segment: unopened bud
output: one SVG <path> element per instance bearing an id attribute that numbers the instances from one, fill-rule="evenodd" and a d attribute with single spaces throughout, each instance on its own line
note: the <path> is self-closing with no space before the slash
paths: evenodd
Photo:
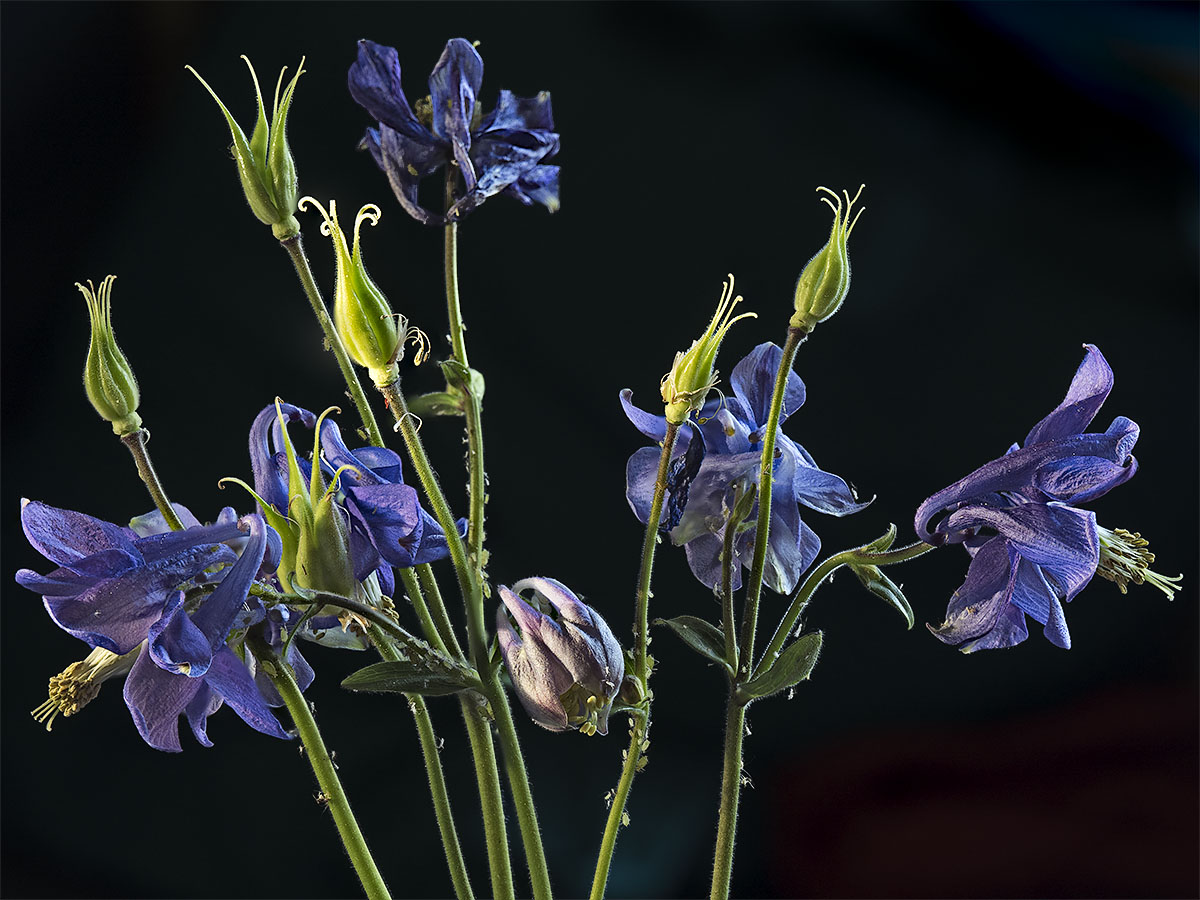
<path id="1" fill-rule="evenodd" d="M 795 291 L 795 312 L 789 322 L 790 326 L 807 332 L 836 313 L 848 293 L 851 272 L 847 249 L 848 240 L 858 217 L 864 210 L 860 209 L 851 220 L 851 213 L 864 186 L 851 199 L 847 191 L 842 192 L 846 202 L 843 209 L 842 197 L 825 187 L 816 188 L 830 196 L 821 198 L 835 213 L 829 241 L 808 263 L 799 277 Z"/>
<path id="2" fill-rule="evenodd" d="M 141 399 L 136 378 L 125 356 L 115 341 L 111 316 L 111 289 L 116 276 L 108 275 L 97 290 L 90 280 L 87 287 L 79 283 L 75 285 L 85 297 L 91 323 L 91 339 L 84 371 L 84 386 L 89 400 L 101 417 L 112 424 L 114 433 L 122 437 L 138 430 L 142 421 L 136 410 Z"/>

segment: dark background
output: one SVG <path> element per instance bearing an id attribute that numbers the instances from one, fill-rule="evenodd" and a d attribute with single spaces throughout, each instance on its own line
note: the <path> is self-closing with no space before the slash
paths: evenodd
<path id="1" fill-rule="evenodd" d="M 720 355 L 724 372 L 759 340 L 783 340 L 795 275 L 828 235 L 829 215 L 812 188 L 868 186 L 853 242 L 854 287 L 844 309 L 802 348 L 796 366 L 810 397 L 786 427 L 824 465 L 880 499 L 848 521 L 807 515 L 830 551 L 867 540 L 897 522 L 904 542 L 921 499 L 1002 452 L 1060 400 L 1088 340 L 1102 347 L 1118 379 L 1097 427 L 1124 413 L 1142 425 L 1139 476 L 1094 505 L 1101 523 L 1147 534 L 1166 574 L 1186 573 L 1175 603 L 1144 586 L 1124 595 L 1099 578 L 1067 611 L 1075 648 L 1064 653 L 1035 635 L 1018 649 L 963 657 L 842 578 L 819 595 L 807 623 L 826 632 L 826 651 L 810 685 L 754 707 L 733 892 L 742 896 L 1197 896 L 1197 8 L 1195 4 L 643 4 L 271 4 L 35 5 L 3 4 L 3 571 L 47 567 L 18 531 L 21 495 L 121 521 L 150 507 L 124 450 L 88 406 L 79 384 L 89 326 L 75 283 L 116 273 L 115 330 L 140 379 L 155 461 L 170 493 L 204 518 L 247 498 L 215 487 L 222 475 L 249 476 L 244 437 L 254 414 L 277 395 L 314 410 L 342 401 L 342 387 L 285 256 L 244 205 L 228 155 L 229 135 L 217 108 L 183 66 L 193 63 L 249 128 L 251 87 L 238 53 L 250 55 L 268 92 L 280 67 L 308 55 L 289 125 L 303 193 L 339 201 L 346 222 L 363 202 L 379 202 L 385 218 L 363 238 L 371 275 L 445 356 L 439 234 L 407 219 L 369 158 L 353 150 L 367 119 L 344 90 L 358 37 L 398 46 L 408 95 L 416 98 L 448 37 L 480 39 L 487 109 L 502 86 L 524 95 L 551 89 L 562 142 L 562 211 L 554 216 L 497 197 L 462 226 L 462 285 L 473 365 L 485 372 L 491 574 L 499 584 L 542 573 L 572 584 L 627 636 L 641 531 L 623 499 L 624 459 L 644 442 L 619 412 L 620 387 L 651 407 L 662 372 L 705 324 L 728 271 L 760 319 L 737 326 Z M 48 679 L 86 650 L 48 621 L 36 597 L 8 582 L 3 601 L 3 894 L 16 897 L 331 897 L 359 891 L 303 758 L 221 711 L 210 724 L 216 747 L 170 756 L 143 745 L 113 684 L 49 735 L 28 718 Z M 609 884 L 615 898 L 705 894 L 718 800 L 723 681 L 670 636 L 660 634 L 651 766 L 636 784 Z M 368 658 L 312 648 L 319 718 L 378 861 L 398 897 L 450 894 L 410 716 L 400 700 L 342 694 L 337 682 Z M 607 739 L 549 733 L 519 721 L 557 892 L 584 896 L 626 737 L 620 722 Z M 467 745 L 454 704 L 433 701 L 454 807 L 477 891 L 489 891 Z M 950 548 L 897 571 L 921 622 L 939 623 L 967 556 Z M 651 613 L 718 615 L 677 549 L 662 549 Z M 423 432 L 461 511 L 459 423 L 434 419 Z M 328 293 L 332 257 L 312 214 L 301 216 L 313 262 Z M 435 368 L 405 376 L 411 392 L 436 387 Z M 765 599 L 764 631 L 783 603 Z"/>

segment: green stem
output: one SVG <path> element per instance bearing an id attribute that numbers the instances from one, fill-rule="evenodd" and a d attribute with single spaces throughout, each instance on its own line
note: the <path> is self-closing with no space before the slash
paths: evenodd
<path id="1" fill-rule="evenodd" d="M 931 545 L 919 542 L 899 549 L 877 553 L 865 553 L 860 550 L 844 551 L 828 558 L 812 571 L 794 593 L 788 607 L 752 676 L 756 677 L 769 670 L 775 663 L 792 628 L 818 588 L 841 566 L 853 561 L 868 565 L 885 566 L 904 562 L 936 549 Z"/>
<path id="2" fill-rule="evenodd" d="M 658 526 L 660 522 L 672 452 L 680 425 L 667 423 L 645 532 L 635 600 L 635 640 L 634 675 L 643 698 L 643 708 L 628 710 L 635 717 L 630 746 L 626 753 L 621 777 L 609 808 L 609 813 L 596 864 L 591 895 L 592 900 L 598 900 L 604 895 L 617 836 L 626 814 L 625 807 L 638 766 L 643 744 L 650 727 L 650 708 L 652 697 L 648 687 L 649 672 L 648 659 L 648 605 L 656 545 L 659 539 Z"/>
<path id="3" fill-rule="evenodd" d="M 438 744 L 426 703 L 421 695 L 405 694 L 416 722 L 436 817 L 457 900 L 472 900 L 473 894 L 455 826 L 445 782 Z M 376 629 L 372 627 L 372 638 L 381 656 L 387 660 L 398 661 L 401 657 L 387 641 L 376 640 Z"/>
<path id="4" fill-rule="evenodd" d="M 624 823 L 626 802 L 631 789 L 641 755 L 641 748 L 648 734 L 649 720 L 647 711 L 629 710 L 634 721 L 631 734 L 631 742 L 626 754 L 621 776 L 609 807 L 609 813 L 599 852 L 589 900 L 603 900 L 618 832 Z"/>
<path id="5" fill-rule="evenodd" d="M 790 326 L 776 377 L 768 419 L 763 437 L 758 490 L 758 506 L 756 536 L 751 571 L 747 585 L 741 641 L 742 647 L 738 676 L 745 676 L 753 666 L 755 637 L 759 601 L 761 594 L 770 529 L 774 451 L 787 381 L 799 346 L 807 336 L 807 331 Z"/>
<path id="6" fill-rule="evenodd" d="M 421 588 L 426 594 L 430 610 L 439 633 L 449 649 L 456 658 L 464 659 L 461 647 L 456 636 L 431 565 L 423 564 L 416 567 L 417 575 Z"/>
<path id="7" fill-rule="evenodd" d="M 457 222 L 451 221 L 444 227 L 444 272 L 450 334 L 454 358 L 463 368 L 466 400 L 465 414 L 468 449 L 469 492 L 468 533 L 468 545 L 472 559 L 482 580 L 484 527 L 484 516 L 486 496 L 481 409 L 481 401 L 473 389 L 465 341 L 465 327 L 461 309 L 457 257 Z M 448 209 L 454 200 L 455 171 L 448 166 L 446 182 L 446 203 Z"/>
<path id="8" fill-rule="evenodd" d="M 745 726 L 745 707 L 736 701 L 731 688 L 727 711 L 720 810 L 711 889 L 710 900 L 720 900 L 729 896 L 740 795 L 742 763 L 742 744 Z"/>
<path id="9" fill-rule="evenodd" d="M 184 527 L 174 510 L 159 480 L 149 455 L 147 445 L 148 431 L 141 428 L 122 436 L 119 440 L 131 451 L 140 478 L 146 486 L 155 505 L 162 515 L 170 529 L 174 531 L 182 531 Z"/>
<path id="10" fill-rule="evenodd" d="M 362 421 L 371 445 L 381 447 L 385 446 L 382 435 L 354 367 L 330 317 L 312 273 L 303 245 L 301 234 L 279 241 L 291 258 L 313 311 L 322 329 L 329 348 L 334 354 L 350 395 Z"/>
<path id="11" fill-rule="evenodd" d="M 435 649 L 448 656 L 450 655 L 448 648 L 434 621 L 426 604 L 422 590 L 413 569 L 409 567 L 398 570 L 401 581 L 418 617 L 426 638 Z"/>
<path id="12" fill-rule="evenodd" d="M 722 624 L 725 640 L 725 656 L 733 669 L 735 680 L 738 669 L 738 645 L 735 630 L 735 616 L 733 604 L 733 580 L 735 543 L 739 521 L 731 514 L 726 524 L 722 550 L 722 586 L 721 590 L 722 612 Z"/>
<path id="13" fill-rule="evenodd" d="M 283 700 L 290 714 L 346 850 L 369 900 L 390 900 L 390 895 L 363 837 L 307 701 L 303 696 L 288 665 L 276 657 L 267 645 L 260 641 L 254 641 L 253 649 Z"/>
<path id="14" fill-rule="evenodd" d="M 497 764 L 491 733 L 476 700 L 471 694 L 460 694 L 462 712 L 474 758 L 490 869 L 493 895 L 500 900 L 511 900 L 515 897 Z"/>

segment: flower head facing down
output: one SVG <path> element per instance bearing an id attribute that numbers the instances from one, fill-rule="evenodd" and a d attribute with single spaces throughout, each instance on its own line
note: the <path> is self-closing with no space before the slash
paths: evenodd
<path id="1" fill-rule="evenodd" d="M 497 639 L 519 700 L 534 721 L 553 732 L 578 728 L 586 734 L 607 734 L 607 722 L 612 703 L 625 676 L 623 651 L 606 622 L 567 587 L 552 578 L 533 577 L 499 589 L 503 605 L 497 609 Z M 556 617 L 540 611 L 520 597 L 521 591 L 533 590 L 535 604 L 557 613 Z"/>
<path id="2" fill-rule="evenodd" d="M 1104 432 L 1085 432 L 1113 387 L 1113 372 L 1099 350 L 1090 343 L 1062 403 L 1032 428 L 1023 442 L 922 503 L 915 516 L 918 537 L 930 544 L 962 543 L 972 558 L 965 582 L 950 599 L 945 622 L 931 631 L 944 642 L 965 651 L 1013 646 L 1027 638 L 1026 615 L 1043 625 L 1044 636 L 1059 648 L 1071 647 L 1062 604 L 1075 598 L 1097 572 L 1112 567 L 1113 550 L 1105 551 L 1105 535 L 1116 535 L 1097 526 L 1094 513 L 1080 507 L 1131 478 L 1138 468 L 1131 451 L 1139 436 L 1138 425 L 1124 417 L 1116 417 Z"/>
<path id="3" fill-rule="evenodd" d="M 721 554 L 725 524 L 737 498 L 752 484 L 758 484 L 762 449 L 776 375 L 783 351 L 771 342 L 757 346 L 735 366 L 730 381 L 733 396 L 707 402 L 690 428 L 701 434 L 706 450 L 695 475 L 688 480 L 686 502 L 668 531 L 673 545 L 684 546 L 692 573 L 705 585 L 714 589 L 721 583 Z M 865 507 L 844 479 L 820 469 L 806 449 L 782 433 L 782 426 L 777 434 L 772 486 L 771 527 L 763 582 L 773 591 L 790 594 L 820 550 L 820 538 L 801 520 L 800 505 L 834 516 L 846 516 Z M 648 522 L 660 452 L 657 446 L 637 450 L 627 463 L 627 500 L 640 521 Z M 621 401 L 627 417 L 646 437 L 662 442 L 666 429 L 666 419 L 633 406 L 631 390 L 621 391 Z M 780 417 L 780 425 L 804 403 L 806 388 L 797 374 L 789 372 Z M 744 567 L 750 565 L 756 530 L 752 526 L 735 539 L 735 549 Z M 681 433 L 674 452 L 687 456 L 694 435 Z M 741 587 L 741 565 L 733 570 L 733 589 Z M 666 508 L 678 507 L 669 484 Z M 757 502 L 747 519 L 756 517 Z"/>
<path id="4" fill-rule="evenodd" d="M 555 133 L 549 93 L 543 92 L 532 98 L 520 98 L 502 89 L 495 110 L 482 115 L 478 105 L 484 62 L 470 42 L 457 37 L 448 42 L 429 79 L 429 97 L 413 109 L 403 91 L 397 50 L 368 40 L 359 41 L 357 61 L 348 70 L 348 84 L 351 95 L 379 124 L 368 129 L 360 146 L 367 148 L 386 175 L 400 204 L 416 221 L 437 226 L 460 218 L 493 195 L 504 192 L 526 205 L 539 202 L 552 212 L 558 209 L 558 166 L 544 164 L 559 151 L 559 135 Z M 418 202 L 418 187 L 422 179 L 446 165 L 458 166 L 465 189 L 444 216 L 425 209 Z"/>

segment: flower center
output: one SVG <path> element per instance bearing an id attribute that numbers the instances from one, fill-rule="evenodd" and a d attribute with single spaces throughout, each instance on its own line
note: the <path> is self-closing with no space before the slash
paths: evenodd
<path id="1" fill-rule="evenodd" d="M 1097 573 L 1102 577 L 1115 583 L 1123 594 L 1127 592 L 1129 583 L 1139 584 L 1148 583 L 1162 591 L 1169 599 L 1173 599 L 1182 579 L 1182 574 L 1174 577 L 1163 576 L 1150 570 L 1149 566 L 1155 561 L 1155 555 L 1148 550 L 1148 541 L 1135 532 L 1130 532 L 1124 529 L 1111 530 L 1098 526 L 1100 545 L 1100 555 Z"/>
<path id="2" fill-rule="evenodd" d="M 94 648 L 84 660 L 73 663 L 62 672 L 49 680 L 49 698 L 31 712 L 35 720 L 46 725 L 46 731 L 51 731 L 53 723 L 59 714 L 68 717 L 82 709 L 98 694 L 103 681 L 116 675 L 127 673 L 132 667 L 141 646 L 122 657 L 103 648 Z"/>

